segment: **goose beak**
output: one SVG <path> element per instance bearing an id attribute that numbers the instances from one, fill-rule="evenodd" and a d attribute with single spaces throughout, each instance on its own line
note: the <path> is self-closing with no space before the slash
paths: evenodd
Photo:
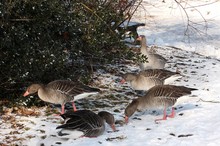
<path id="1" fill-rule="evenodd" d="M 128 122 L 128 118 L 129 117 L 125 116 L 125 121 L 126 125 Z"/>
<path id="2" fill-rule="evenodd" d="M 115 124 L 112 124 L 111 127 L 114 132 L 116 131 Z"/>
<path id="3" fill-rule="evenodd" d="M 141 41 L 142 39 L 140 35 L 136 40 Z"/>
<path id="4" fill-rule="evenodd" d="M 28 89 L 23 95 L 24 97 L 29 95 Z"/>
<path id="5" fill-rule="evenodd" d="M 120 82 L 120 84 L 124 84 L 126 82 L 123 78 Z"/>

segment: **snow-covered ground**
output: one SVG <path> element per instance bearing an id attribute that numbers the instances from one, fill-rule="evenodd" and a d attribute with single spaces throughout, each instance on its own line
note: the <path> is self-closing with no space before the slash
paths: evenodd
<path id="1" fill-rule="evenodd" d="M 185 13 L 181 7 L 173 0 L 165 0 L 165 4 L 159 0 L 143 0 L 143 7 L 140 7 L 138 12 L 136 13 L 134 17 L 136 21 L 142 22 L 146 23 L 146 27 L 139 29 L 139 34 L 143 34 L 147 36 L 149 45 L 174 46 L 185 50 L 194 51 L 200 54 L 220 58 L 220 40 L 220 36 L 218 31 L 220 28 L 220 8 L 220 2 L 217 0 L 188 0 L 181 3 L 185 9 L 188 15 L 190 20 L 188 29 L 187 28 L 187 17 Z M 185 33 L 187 29 L 187 33 Z"/>
<path id="2" fill-rule="evenodd" d="M 162 116 L 162 110 L 153 111 L 149 110 L 137 112 L 129 119 L 128 125 L 122 123 L 126 105 L 133 99 L 137 97 L 127 84 L 123 86 L 117 82 L 111 82 L 120 78 L 115 74 L 115 69 L 122 72 L 138 70 L 138 66 L 134 64 L 121 65 L 121 64 L 109 66 L 109 73 L 104 73 L 100 70 L 94 76 L 95 83 L 104 90 L 99 96 L 78 101 L 75 105 L 80 109 L 90 109 L 96 111 L 107 110 L 114 114 L 118 124 L 116 124 L 117 132 L 111 132 L 111 128 L 107 126 L 107 131 L 102 135 L 96 138 L 80 138 L 75 140 L 71 139 L 61 139 L 56 136 L 56 127 L 62 122 L 61 118 L 52 115 L 48 116 L 44 115 L 45 111 L 53 110 L 48 107 L 31 111 L 25 116 L 14 115 L 9 112 L 8 116 L 0 116 L 0 145 L 11 145 L 15 144 L 20 145 L 43 146 L 60 145 L 71 146 L 69 145 L 92 146 L 102 145 L 105 146 L 113 146 L 117 145 L 124 146 L 134 145 L 136 146 L 169 145 L 194 146 L 198 144 L 206 146 L 220 146 L 220 109 L 220 74 L 220 42 L 220 7 L 220 2 L 207 5 L 198 8 L 207 20 L 208 24 L 207 35 L 196 35 L 192 33 L 188 41 L 188 36 L 184 36 L 185 26 L 184 13 L 178 9 L 172 9 L 178 6 L 172 1 L 165 0 L 165 2 L 151 0 L 144 0 L 143 6 L 135 16 L 135 21 L 147 22 L 147 26 L 138 29 L 139 34 L 147 35 L 148 45 L 153 46 L 160 46 L 154 48 L 156 52 L 164 56 L 170 62 L 166 65 L 166 69 L 174 71 L 177 69 L 185 76 L 172 84 L 182 85 L 199 89 L 192 94 L 179 99 L 176 105 L 176 117 L 156 124 L 153 120 Z M 194 20 L 201 21 L 201 18 L 195 10 L 189 9 L 189 14 Z M 211 3 L 211 0 L 201 0 L 199 1 L 187 1 L 193 5 L 197 5 L 201 3 Z M 145 17 L 145 15 L 150 13 L 151 17 Z M 31 112 L 35 115 L 39 116 L 33 116 Z"/>

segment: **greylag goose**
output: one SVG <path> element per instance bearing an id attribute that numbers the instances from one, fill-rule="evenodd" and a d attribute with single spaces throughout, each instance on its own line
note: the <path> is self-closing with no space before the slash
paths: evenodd
<path id="1" fill-rule="evenodd" d="M 74 101 L 88 96 L 91 95 L 97 94 L 100 90 L 99 89 L 90 87 L 83 84 L 79 82 L 75 82 L 66 80 L 56 80 L 51 82 L 46 85 L 40 84 L 33 84 L 29 86 L 23 96 L 27 96 L 29 95 L 37 92 L 40 99 L 46 102 L 57 104 L 61 104 L 61 114 L 64 114 L 65 108 L 64 110 L 65 103 L 70 102 L 72 102 L 72 104 L 74 111 L 76 111 L 76 107 L 75 106 Z"/>
<path id="2" fill-rule="evenodd" d="M 109 124 L 113 130 L 114 132 L 115 130 L 115 122 L 114 117 L 111 113 L 104 111 L 102 111 L 97 114 L 89 110 L 79 110 L 75 112 L 74 113 L 72 110 L 68 111 L 64 114 L 60 116 L 65 120 L 65 123 L 64 124 L 57 127 L 56 129 L 60 129 L 62 130 L 58 132 L 58 136 L 62 138 L 71 138 L 88 137 L 96 137 L 102 135 L 105 130 L 105 122 Z"/>
<path id="3" fill-rule="evenodd" d="M 136 110 L 142 110 L 152 108 L 164 107 L 163 119 L 157 119 L 154 121 L 165 120 L 166 120 L 167 117 L 169 117 L 173 118 L 175 115 L 175 110 L 173 106 L 172 109 L 172 110 L 170 115 L 167 115 L 166 112 L 166 108 L 170 106 L 172 106 L 176 103 L 177 99 L 181 97 L 186 95 L 191 94 L 191 91 L 196 90 L 198 90 L 194 88 L 190 88 L 182 86 L 168 85 L 158 85 L 153 87 L 149 90 L 148 91 L 145 96 L 135 99 L 126 107 L 125 112 L 125 122 L 128 122 L 128 118 L 133 115 Z"/>
<path id="4" fill-rule="evenodd" d="M 182 77 L 179 73 L 170 71 L 169 70 L 161 69 L 149 69 L 141 71 L 140 72 L 136 74 L 137 73 L 127 73 L 121 76 L 123 78 L 120 83 L 122 84 L 125 82 L 129 82 L 131 86 L 134 90 L 148 90 L 154 86 L 157 85 L 169 84 L 175 80 L 176 80 Z"/>
<path id="5" fill-rule="evenodd" d="M 137 39 L 138 40 L 140 40 L 141 44 L 140 52 L 147 57 L 147 61 L 148 62 L 140 63 L 140 68 L 141 70 L 152 69 L 163 69 L 167 61 L 165 58 L 158 54 L 153 53 L 150 51 L 148 49 L 146 45 L 146 39 L 144 35 L 140 35 Z"/>

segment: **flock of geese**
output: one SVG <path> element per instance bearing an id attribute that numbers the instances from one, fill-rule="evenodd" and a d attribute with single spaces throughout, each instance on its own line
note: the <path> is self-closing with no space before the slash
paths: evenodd
<path id="1" fill-rule="evenodd" d="M 61 104 L 61 117 L 65 120 L 64 124 L 60 125 L 55 129 L 62 129 L 58 132 L 58 136 L 63 137 L 69 137 L 73 138 L 84 137 L 96 137 L 102 134 L 105 130 L 105 122 L 109 124 L 114 132 L 116 130 L 115 125 L 115 121 L 114 116 L 110 113 L 106 111 L 102 111 L 97 114 L 89 110 L 77 110 L 74 101 L 92 95 L 99 93 L 100 89 L 90 87 L 79 82 L 75 82 L 66 80 L 56 80 L 51 82 L 46 85 L 40 84 L 33 84 L 29 86 L 23 96 L 27 96 L 36 93 L 38 93 L 39 98 L 44 101 L 55 104 Z M 132 100 L 132 101 L 125 109 L 125 122 L 128 123 L 128 119 L 138 110 L 146 110 L 144 109 L 163 107 L 164 109 L 163 117 L 159 119 L 155 119 L 155 121 L 164 120 L 168 117 L 173 118 L 175 115 L 175 110 L 173 106 L 171 112 L 168 116 L 167 111 L 167 107 L 170 107 L 174 105 L 179 97 L 191 94 L 191 90 L 192 91 L 197 89 L 181 86 L 169 85 L 168 80 L 172 81 L 177 79 L 181 77 L 180 73 L 170 71 L 163 69 L 166 63 L 166 59 L 159 55 L 148 50 L 146 43 L 146 37 L 142 35 L 138 38 L 142 44 L 140 50 L 142 54 L 146 56 L 148 60 L 144 63 L 140 63 L 140 67 L 141 71 L 138 73 L 127 73 L 122 76 L 121 83 L 128 82 L 131 86 L 133 90 L 142 90 L 147 91 L 145 95 Z M 68 102 L 72 102 L 73 110 L 65 111 L 65 104 Z"/>

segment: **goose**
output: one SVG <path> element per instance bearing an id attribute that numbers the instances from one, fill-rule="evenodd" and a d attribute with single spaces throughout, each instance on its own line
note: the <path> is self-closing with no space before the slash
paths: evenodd
<path id="1" fill-rule="evenodd" d="M 65 108 L 64 110 L 65 103 L 70 102 L 72 102 L 72 105 L 75 112 L 77 110 L 75 105 L 74 102 L 76 100 L 87 97 L 87 96 L 96 94 L 100 91 L 99 89 L 90 87 L 83 84 L 79 82 L 75 82 L 67 80 L 56 80 L 51 82 L 46 85 L 40 84 L 33 84 L 29 86 L 23 96 L 27 96 L 33 94 L 37 92 L 40 99 L 46 102 L 57 104 L 61 104 L 61 114 L 64 114 Z"/>
<path id="2" fill-rule="evenodd" d="M 147 62 L 142 63 L 138 64 L 140 65 L 140 69 L 142 70 L 151 69 L 162 69 L 164 68 L 167 61 L 165 58 L 158 54 L 153 53 L 149 51 L 146 45 L 146 39 L 144 35 L 140 35 L 137 39 L 138 40 L 141 42 L 140 52 L 147 57 Z"/>
<path id="3" fill-rule="evenodd" d="M 159 119 L 154 120 L 156 121 L 165 120 L 168 118 L 166 117 L 174 118 L 175 114 L 175 108 L 173 107 L 170 115 L 167 115 L 166 112 L 167 107 L 173 106 L 176 103 L 177 99 L 183 96 L 191 94 L 191 91 L 196 90 L 198 89 L 193 88 L 189 88 L 184 86 L 166 85 L 157 85 L 148 90 L 145 96 L 134 99 L 126 108 L 125 111 L 125 122 L 128 123 L 128 118 L 132 116 L 135 112 L 137 110 L 143 110 L 152 108 L 156 108 L 163 107 L 164 109 L 163 114 L 163 118 Z"/>
<path id="4" fill-rule="evenodd" d="M 162 69 L 148 69 L 146 70 L 141 71 L 138 73 L 127 73 L 123 75 L 122 74 L 122 79 L 120 83 L 122 84 L 126 82 L 129 82 L 131 86 L 134 90 L 144 90 L 146 91 L 153 87 L 153 86 L 158 85 L 169 84 L 173 82 L 173 81 L 178 79 L 182 77 L 179 72 L 173 72 L 168 70 Z"/>
<path id="5" fill-rule="evenodd" d="M 58 133 L 58 137 L 63 138 L 71 138 L 75 139 L 81 137 L 95 137 L 99 136 L 103 134 L 105 130 L 105 122 L 110 125 L 113 131 L 116 131 L 114 122 L 115 124 L 114 116 L 110 113 L 106 111 L 102 111 L 97 114 L 89 110 L 79 110 L 75 112 L 71 110 L 70 110 L 60 116 L 65 120 L 65 123 L 55 128 L 57 129 L 61 129 Z"/>

